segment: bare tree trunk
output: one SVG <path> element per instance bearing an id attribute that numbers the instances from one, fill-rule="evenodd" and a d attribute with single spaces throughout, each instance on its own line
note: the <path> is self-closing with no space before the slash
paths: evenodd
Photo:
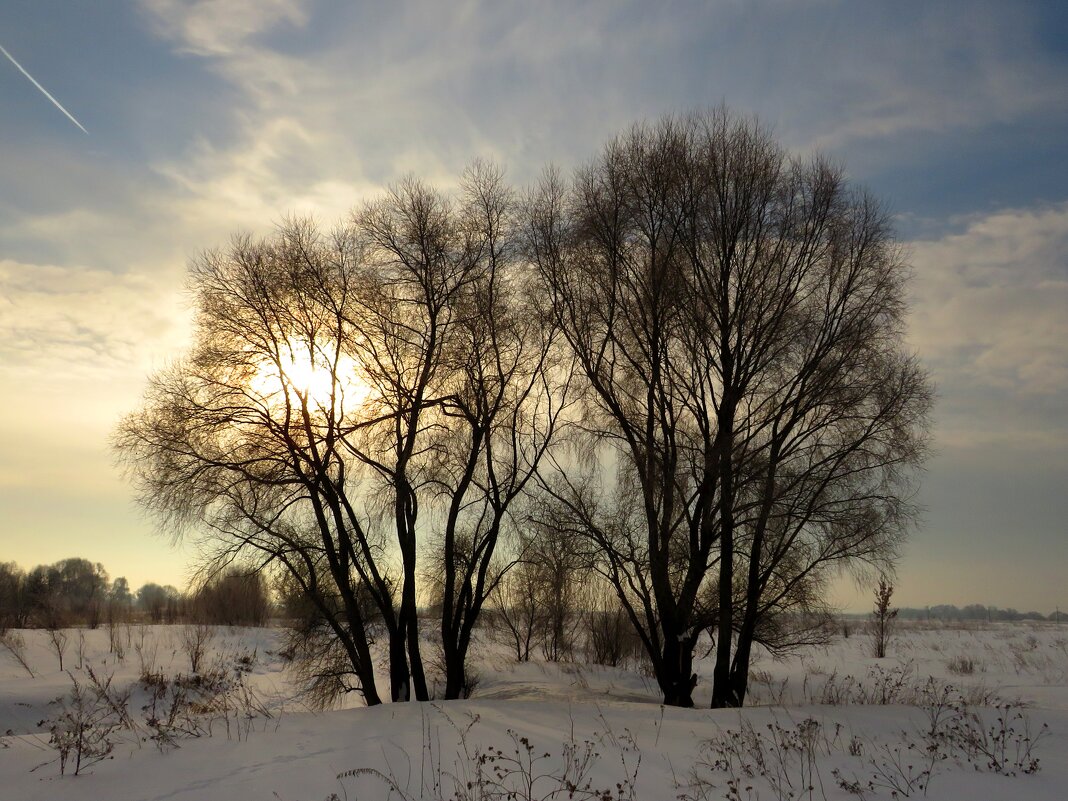
<path id="1" fill-rule="evenodd" d="M 415 700 L 426 702 L 429 698 L 420 650 L 417 600 L 416 595 L 416 566 L 415 537 L 409 527 L 409 519 L 408 506 L 411 502 L 409 489 L 408 493 L 398 491 L 398 533 L 403 563 L 403 578 L 398 635 L 404 639 L 408 657 L 407 667 L 410 674 L 410 687 L 405 680 L 401 687 L 394 691 L 395 700 L 409 700 L 414 692 Z"/>

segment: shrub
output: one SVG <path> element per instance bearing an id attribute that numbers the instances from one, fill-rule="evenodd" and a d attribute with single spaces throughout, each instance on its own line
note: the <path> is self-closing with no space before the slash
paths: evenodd
<path id="1" fill-rule="evenodd" d="M 25 642 L 22 636 L 16 633 L 8 631 L 9 632 L 0 632 L 0 644 L 30 676 L 32 679 L 35 675 L 27 661 L 25 651 Z"/>
<path id="2" fill-rule="evenodd" d="M 211 626 L 203 624 L 192 624 L 184 627 L 181 634 L 181 645 L 189 660 L 192 673 L 199 673 L 209 646 L 215 635 L 215 629 Z"/>
<path id="3" fill-rule="evenodd" d="M 339 782 L 349 779 L 368 779 L 386 788 L 388 797 L 409 801 L 426 798 L 438 801 L 487 801 L 494 799 L 513 801 L 635 801 L 635 785 L 642 757 L 629 731 L 618 737 L 609 731 L 597 738 L 579 741 L 572 735 L 562 743 L 559 759 L 535 747 L 531 740 L 511 729 L 507 731 L 508 740 L 503 746 L 471 747 L 468 735 L 480 719 L 475 715 L 461 728 L 444 712 L 435 706 L 437 712 L 455 732 L 459 741 L 455 760 L 450 769 L 442 754 L 440 733 L 424 719 L 423 728 L 424 751 L 420 776 L 413 776 L 411 770 L 403 782 L 388 763 L 384 770 L 363 767 L 343 772 L 337 776 Z M 595 784 L 592 774 L 604 747 L 610 747 L 619 753 L 621 775 L 611 788 Z M 418 780 L 418 786 L 412 787 L 412 779 Z"/>
<path id="4" fill-rule="evenodd" d="M 49 734 L 49 744 L 58 752 L 61 775 L 65 774 L 69 765 L 73 767 L 73 775 L 78 775 L 85 769 L 98 762 L 111 757 L 117 732 L 126 726 L 125 704 L 128 697 L 109 697 L 110 678 L 103 684 L 93 677 L 94 686 L 86 687 L 68 672 L 72 683 L 71 692 L 56 701 L 61 710 L 57 717 L 38 723 L 43 727 L 47 727 Z M 121 711 L 117 710 L 118 703 L 122 705 Z"/>
<path id="5" fill-rule="evenodd" d="M 642 643 L 625 610 L 614 592 L 605 587 L 596 598 L 592 608 L 583 615 L 586 632 L 586 662 L 616 667 L 639 658 L 643 651 Z"/>
<path id="6" fill-rule="evenodd" d="M 259 572 L 232 568 L 202 586 L 193 596 L 191 602 L 193 614 L 198 621 L 217 625 L 238 626 L 265 626 L 269 619 L 271 605 L 266 581 Z"/>
<path id="7" fill-rule="evenodd" d="M 950 660 L 946 665 L 948 670 L 955 675 L 971 675 L 975 673 L 976 669 L 976 663 L 974 659 L 970 657 L 960 656 Z"/>

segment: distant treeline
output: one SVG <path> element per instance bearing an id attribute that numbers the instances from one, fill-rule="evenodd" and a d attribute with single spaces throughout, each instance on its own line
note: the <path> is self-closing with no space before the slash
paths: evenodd
<path id="1" fill-rule="evenodd" d="M 172 586 L 147 583 L 133 592 L 124 576 L 111 580 L 102 564 L 79 558 L 72 558 L 24 571 L 14 562 L 0 563 L 0 632 L 9 628 L 59 628 L 78 625 L 94 628 L 103 623 L 138 621 L 156 623 L 201 622 L 229 625 L 264 625 L 270 617 L 271 603 L 266 583 L 259 574 L 234 568 L 215 576 L 192 591 L 184 593 Z"/>
<path id="2" fill-rule="evenodd" d="M 1002 608 L 977 604 L 972 604 L 962 607 L 951 605 L 938 605 L 920 608 L 903 607 L 897 610 L 897 619 L 916 620 L 961 621 L 1048 621 L 1061 622 L 1068 619 L 1065 613 L 1058 610 L 1046 615 L 1036 611 L 1021 612 L 1013 608 Z M 844 616 L 852 618 L 868 618 L 870 613 L 852 613 Z"/>

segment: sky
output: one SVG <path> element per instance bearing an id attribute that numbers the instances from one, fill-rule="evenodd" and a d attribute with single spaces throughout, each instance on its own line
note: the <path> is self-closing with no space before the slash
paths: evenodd
<path id="1" fill-rule="evenodd" d="M 0 60 L 0 559 L 28 566 L 77 555 L 89 558 L 131 582 L 185 583 L 194 554 L 163 536 L 134 503 L 107 441 L 119 418 L 137 407 L 148 375 L 177 356 L 188 341 L 191 315 L 183 280 L 189 259 L 240 232 L 266 233 L 288 213 L 310 214 L 327 225 L 408 172 L 445 187 L 477 156 L 499 162 L 518 185 L 531 181 L 550 161 L 568 171 L 592 156 L 605 141 L 636 120 L 722 103 L 743 114 L 757 114 L 793 152 L 825 154 L 889 205 L 913 266 L 908 337 L 937 385 L 933 448 L 918 499 L 926 511 L 899 564 L 895 602 L 913 606 L 978 603 L 1044 611 L 1068 605 L 1068 3 L 781 0 L 486 2 L 347 2 L 340 0 L 6 0 L 0 6 L 0 44 L 86 129 L 84 133 L 7 59 Z M 835 591 L 843 607 L 864 609 L 870 591 L 845 582 Z"/>

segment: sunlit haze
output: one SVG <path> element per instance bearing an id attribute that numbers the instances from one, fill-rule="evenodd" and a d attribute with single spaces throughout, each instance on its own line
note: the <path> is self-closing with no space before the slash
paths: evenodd
<path id="1" fill-rule="evenodd" d="M 367 397 L 369 389 L 359 377 L 358 367 L 352 359 L 343 355 L 327 358 L 320 352 L 323 346 L 310 347 L 308 343 L 297 339 L 286 339 L 279 348 L 280 354 L 277 362 L 263 360 L 249 382 L 249 394 L 269 404 L 283 401 L 287 394 L 293 406 L 305 401 L 312 411 L 319 409 L 334 409 L 336 413 L 357 408 Z"/>

